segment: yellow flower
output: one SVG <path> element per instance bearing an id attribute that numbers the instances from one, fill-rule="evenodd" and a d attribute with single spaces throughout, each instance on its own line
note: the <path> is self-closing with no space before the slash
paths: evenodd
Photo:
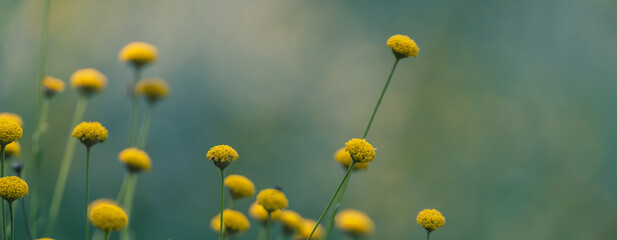
<path id="1" fill-rule="evenodd" d="M 152 78 L 150 79 L 146 79 L 141 81 L 137 83 L 135 90 L 136 94 L 140 96 L 144 96 L 151 102 L 155 102 L 160 99 L 164 98 L 168 96 L 170 91 L 169 86 L 166 81 L 156 78 Z"/>
<path id="2" fill-rule="evenodd" d="M 317 223 L 316 221 L 309 219 L 304 219 L 301 227 L 296 238 L 302 240 L 307 239 L 310 235 L 312 231 Z M 322 227 L 318 226 L 313 235 L 310 239 L 320 239 L 323 237 L 324 231 Z"/>
<path id="3" fill-rule="evenodd" d="M 250 228 L 250 224 L 248 220 L 245 215 L 238 211 L 233 210 L 229 209 L 225 209 L 223 213 L 223 231 L 228 233 L 234 235 L 247 230 Z M 216 232 L 219 232 L 220 226 L 220 214 L 219 214 L 213 218 L 210 223 L 211 228 Z"/>
<path id="4" fill-rule="evenodd" d="M 224 181 L 224 185 L 228 187 L 233 198 L 236 199 L 245 198 L 253 196 L 255 190 L 253 182 L 249 179 L 241 175 L 233 175 L 233 174 L 226 177 Z"/>
<path id="5" fill-rule="evenodd" d="M 226 168 L 231 162 L 232 161 L 236 161 L 239 156 L 237 152 L 231 147 L 227 145 L 218 145 L 213 147 L 207 152 L 206 157 L 210 160 L 218 167 L 222 169 Z"/>
<path id="6" fill-rule="evenodd" d="M 83 144 L 89 147 L 99 142 L 104 142 L 108 136 L 108 132 L 106 128 L 102 126 L 99 122 L 82 122 L 75 127 L 73 131 L 72 136 L 79 139 Z"/>
<path id="7" fill-rule="evenodd" d="M 13 156 L 19 156 L 21 152 L 21 148 L 19 143 L 15 141 L 15 142 L 10 143 L 7 145 L 6 146 L 5 150 L 6 158 L 9 158 Z"/>
<path id="8" fill-rule="evenodd" d="M 348 234 L 352 236 L 366 236 L 372 234 L 374 231 L 374 224 L 372 220 L 367 215 L 360 211 L 356 210 L 348 209 L 349 210 L 344 210 L 338 213 L 336 217 L 336 226 Z"/>
<path id="9" fill-rule="evenodd" d="M 391 48 L 395 57 L 399 59 L 408 57 L 410 56 L 417 57 L 419 50 L 420 50 L 414 40 L 405 35 L 396 34 L 390 37 L 387 41 L 387 46 Z"/>
<path id="10" fill-rule="evenodd" d="M 46 238 L 42 238 L 38 239 L 35 240 L 54 240 L 56 239 Z"/>
<path id="11" fill-rule="evenodd" d="M 282 209 L 286 208 L 288 205 L 288 201 L 284 193 L 276 189 L 269 188 L 260 191 L 257 196 L 257 202 L 263 206 L 267 211 L 271 212 Z"/>
<path id="12" fill-rule="evenodd" d="M 95 92 L 101 91 L 105 88 L 107 80 L 105 75 L 93 68 L 83 68 L 85 69 L 80 69 L 73 73 L 70 79 L 71 84 L 73 88 L 80 90 L 83 94 L 87 96 Z"/>
<path id="13" fill-rule="evenodd" d="M 45 96 L 49 98 L 53 97 L 55 94 L 64 91 L 65 83 L 61 80 L 60 79 L 49 76 L 45 76 L 42 82 L 43 87 Z"/>
<path id="14" fill-rule="evenodd" d="M 21 138 L 23 134 L 23 130 L 18 123 L 17 124 L 14 120 L 10 120 L 6 118 L 0 118 L 0 145 L 5 146 L 10 143 L 18 140 L 21 139 Z"/>
<path id="15" fill-rule="evenodd" d="M 351 155 L 352 159 L 358 162 L 363 163 L 367 163 L 373 161 L 375 156 L 375 148 L 369 143 L 363 139 L 353 138 L 346 143 L 345 150 Z"/>
<path id="16" fill-rule="evenodd" d="M 104 198 L 100 198 L 93 201 L 89 204 L 87 210 L 89 215 L 90 215 L 93 209 L 103 204 L 107 204 L 116 206 L 118 205 L 116 201 L 111 199 Z"/>
<path id="17" fill-rule="evenodd" d="M 335 160 L 343 165 L 346 170 L 351 164 L 353 160 L 352 159 L 350 155 L 347 151 L 346 152 L 344 147 L 336 151 L 335 156 Z M 368 169 L 369 163 L 365 163 L 359 162 L 354 165 L 354 170 L 364 170 Z"/>
<path id="18" fill-rule="evenodd" d="M 1 197 L 8 202 L 12 202 L 17 199 L 23 198 L 24 196 L 28 195 L 29 190 L 28 186 L 26 182 L 20 178 L 15 176 L 9 176 L 7 177 L 0 178 L 0 197 Z"/>
<path id="19" fill-rule="evenodd" d="M 249 206 L 249 215 L 254 219 L 260 222 L 265 225 L 266 224 L 267 224 L 268 213 L 264 207 L 257 202 L 255 202 Z M 277 210 L 271 213 L 271 217 L 273 221 L 279 220 L 281 217 L 281 210 Z"/>
<path id="20" fill-rule="evenodd" d="M 296 212 L 291 210 L 283 210 L 281 213 L 280 219 L 283 225 L 283 229 L 284 233 L 289 235 L 290 234 L 295 232 L 299 232 L 302 227 L 303 222 L 303 218 Z"/>
<path id="21" fill-rule="evenodd" d="M 125 227 L 128 223 L 128 217 L 124 210 L 117 206 L 109 204 L 104 203 L 92 209 L 90 213 L 90 220 L 94 226 L 100 229 L 105 232 L 118 231 Z"/>
<path id="22" fill-rule="evenodd" d="M 15 122 L 21 127 L 23 127 L 23 121 L 21 117 L 17 114 L 6 112 L 2 112 L 4 113 L 0 113 L 0 119 L 5 119 L 10 120 Z"/>
<path id="23" fill-rule="evenodd" d="M 121 62 L 129 62 L 134 66 L 138 68 L 155 61 L 157 59 L 158 51 L 156 47 L 148 43 L 144 42 L 132 42 L 123 47 L 120 51 L 118 57 Z"/>
<path id="24" fill-rule="evenodd" d="M 441 213 L 438 210 L 434 209 L 425 209 L 421 211 L 420 211 L 417 217 L 417 223 L 421 225 L 422 225 L 422 227 L 429 231 L 434 231 L 438 229 L 436 228 L 442 227 L 445 223 L 445 219 Z"/>
<path id="25" fill-rule="evenodd" d="M 151 162 L 150 158 L 146 152 L 135 148 L 127 148 L 119 153 L 118 158 L 120 162 L 124 163 L 127 167 L 129 171 L 134 172 L 144 171 L 142 170 L 149 171 L 151 168 Z"/>

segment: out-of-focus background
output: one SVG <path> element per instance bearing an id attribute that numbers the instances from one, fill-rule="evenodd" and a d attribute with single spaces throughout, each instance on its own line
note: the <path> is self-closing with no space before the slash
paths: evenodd
<path id="1" fill-rule="evenodd" d="M 415 223 L 418 210 L 436 207 L 446 216 L 446 225 L 430 235 L 434 239 L 617 239 L 617 127 L 617 78 L 617 2 L 613 0 L 507 1 L 311 1 L 85 0 L 52 0 L 47 74 L 66 80 L 77 68 L 95 67 L 108 76 L 108 89 L 92 98 L 84 120 L 99 120 L 110 132 L 108 141 L 93 148 L 91 198 L 115 197 L 125 171 L 116 156 L 127 144 L 130 103 L 125 96 L 126 80 L 132 76 L 130 68 L 116 59 L 120 48 L 131 41 L 147 41 L 159 47 L 160 59 L 144 71 L 144 76 L 165 78 L 171 85 L 172 95 L 157 106 L 146 149 L 153 159 L 153 170 L 140 177 L 131 221 L 137 239 L 215 239 L 217 234 L 208 228 L 209 220 L 219 211 L 219 170 L 204 158 L 207 150 L 216 144 L 230 144 L 241 156 L 227 171 L 251 178 L 259 189 L 281 185 L 290 200 L 290 208 L 309 218 L 318 218 L 343 175 L 343 168 L 333 161 L 333 153 L 350 138 L 361 136 L 395 58 L 384 43 L 392 34 L 403 33 L 415 39 L 421 49 L 419 56 L 401 61 L 367 139 L 377 148 L 377 156 L 368 171 L 353 174 L 343 206 L 364 211 L 377 223 L 373 239 L 423 239 L 426 231 Z M 35 125 L 36 105 L 35 100 L 43 4 L 41 0 L 4 0 L 0 2 L 0 112 L 16 112 L 26 119 L 21 161 L 26 160 Z M 43 214 L 51 195 L 77 97 L 76 91 L 69 89 L 52 100 L 49 131 L 44 138 L 44 157 Z M 81 238 L 84 149 L 78 144 L 58 227 L 51 237 L 59 239 Z M 255 239 L 260 224 L 253 222 L 251 229 L 236 239 Z M 253 199 L 244 199 L 235 206 L 245 212 Z M 333 239 L 342 239 L 341 231 L 335 231 Z"/>

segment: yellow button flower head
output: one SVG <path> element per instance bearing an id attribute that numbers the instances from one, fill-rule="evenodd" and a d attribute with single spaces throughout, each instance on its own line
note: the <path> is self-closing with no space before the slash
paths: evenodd
<path id="1" fill-rule="evenodd" d="M 73 131 L 72 136 L 79 139 L 83 144 L 89 147 L 97 143 L 102 142 L 106 140 L 108 136 L 108 132 L 106 128 L 102 126 L 99 122 L 82 122 L 75 127 Z"/>
<path id="2" fill-rule="evenodd" d="M 83 68 L 85 69 L 80 69 L 73 73 L 70 80 L 72 87 L 77 89 L 86 96 L 92 95 L 90 94 L 101 91 L 105 88 L 107 80 L 105 75 L 104 75 L 97 70 L 93 68 Z"/>
<path id="3" fill-rule="evenodd" d="M 123 47 L 120 51 L 118 57 L 121 62 L 127 62 L 131 63 L 134 67 L 139 68 L 145 65 L 153 62 L 157 59 L 158 51 L 156 47 L 148 43 L 144 42 L 132 42 Z"/>
<path id="4" fill-rule="evenodd" d="M 90 215 L 93 209 L 103 204 L 107 204 L 116 206 L 118 205 L 116 201 L 111 199 L 104 198 L 100 198 L 93 201 L 88 205 L 88 209 L 87 210 L 89 215 Z"/>
<path id="5" fill-rule="evenodd" d="M 240 175 L 233 175 L 233 174 L 226 177 L 224 181 L 224 185 L 228 187 L 233 198 L 236 199 L 245 198 L 253 196 L 255 190 L 253 182 L 249 179 L 244 176 Z"/>
<path id="6" fill-rule="evenodd" d="M 420 211 L 417 217 L 417 223 L 430 232 L 430 231 L 434 231 L 438 229 L 436 228 L 442 227 L 445 223 L 445 219 L 441 213 L 438 210 L 434 209 L 425 209 L 421 211 Z"/>
<path id="7" fill-rule="evenodd" d="M 419 50 L 420 50 L 414 40 L 405 35 L 396 34 L 390 37 L 387 41 L 387 46 L 391 48 L 395 57 L 399 59 L 408 57 L 410 56 L 417 57 Z"/>
<path id="8" fill-rule="evenodd" d="M 42 82 L 44 93 L 46 97 L 50 98 L 54 96 L 57 93 L 64 91 L 65 83 L 61 80 L 60 79 L 49 76 L 45 76 Z"/>
<path id="9" fill-rule="evenodd" d="M 92 209 L 90 213 L 90 220 L 94 226 L 100 229 L 105 232 L 118 231 L 125 227 L 128 223 L 128 217 L 124 210 L 117 206 L 109 204 L 104 203 Z"/>
<path id="10" fill-rule="evenodd" d="M 151 162 L 150 158 L 146 152 L 135 148 L 127 148 L 119 153 L 118 157 L 119 161 L 125 164 L 130 172 L 149 171 L 151 168 Z"/>
<path id="11" fill-rule="evenodd" d="M 250 224 L 248 220 L 245 215 L 238 211 L 233 210 L 229 209 L 225 209 L 223 215 L 223 231 L 229 234 L 234 235 L 247 230 L 250 228 Z M 220 214 L 219 214 L 213 218 L 210 223 L 210 226 L 214 231 L 218 233 L 220 228 Z"/>
<path id="12" fill-rule="evenodd" d="M 4 113 L 0 113 L 0 119 L 5 119 L 10 120 L 15 122 L 21 127 L 23 127 L 23 121 L 21 117 L 17 114 L 6 112 L 2 112 Z"/>
<path id="13" fill-rule="evenodd" d="M 282 210 L 280 218 L 283 225 L 283 231 L 286 235 L 290 235 L 290 234 L 299 232 L 301 230 L 303 222 L 303 217 L 302 219 L 301 215 L 294 211 L 290 210 Z"/>
<path id="14" fill-rule="evenodd" d="M 0 118 L 0 145 L 5 146 L 10 143 L 18 140 L 21 139 L 21 138 L 23 134 L 23 130 L 18 123 L 17 124 L 14 120 L 10 120 L 6 118 Z"/>
<path id="15" fill-rule="evenodd" d="M 349 210 L 344 210 L 338 213 L 336 217 L 336 226 L 351 236 L 358 236 L 356 237 L 371 235 L 374 231 L 374 224 L 372 220 L 367 215 L 360 211 L 356 210 L 348 209 Z"/>
<path id="16" fill-rule="evenodd" d="M 314 228 L 317 223 L 317 222 L 311 219 L 304 219 L 300 231 L 298 232 L 298 236 L 295 237 L 298 239 L 307 239 L 310 235 Z M 322 238 L 324 234 L 324 230 L 323 229 L 320 224 L 320 226 L 318 226 L 313 235 L 310 239 L 320 239 Z"/>
<path id="17" fill-rule="evenodd" d="M 264 207 L 257 202 L 255 202 L 249 206 L 249 215 L 254 219 L 265 225 L 266 224 L 267 224 L 268 213 Z M 281 217 L 281 210 L 277 210 L 271 213 L 271 217 L 273 221 L 279 220 Z"/>
<path id="18" fill-rule="evenodd" d="M 10 203 L 17 199 L 23 198 L 24 196 L 28 195 L 29 190 L 28 186 L 26 182 L 20 178 L 15 176 L 10 176 L 6 177 L 0 178 L 0 196 L 5 200 Z"/>
<path id="19" fill-rule="evenodd" d="M 335 152 L 335 160 L 343 165 L 346 170 L 351 164 L 353 160 L 352 159 L 350 155 L 346 150 L 345 152 L 345 147 L 341 148 Z M 364 163 L 360 162 L 361 163 L 356 163 L 354 166 L 354 170 L 364 170 L 368 169 L 369 162 Z"/>
<path id="20" fill-rule="evenodd" d="M 353 138 L 346 143 L 345 150 L 351 155 L 352 159 L 358 162 L 363 163 L 367 163 L 373 161 L 375 156 L 375 148 L 369 143 L 364 139 Z"/>
<path id="21" fill-rule="evenodd" d="M 168 96 L 170 91 L 170 88 L 166 81 L 156 78 L 152 78 L 150 79 L 146 79 L 138 82 L 136 86 L 135 91 L 138 96 L 145 96 L 148 101 L 152 103 L 157 101 Z"/>
<path id="22" fill-rule="evenodd" d="M 6 145 L 5 152 L 7 158 L 9 158 L 15 156 L 19 156 L 21 152 L 20 150 L 21 150 L 20 144 L 17 142 L 13 142 Z"/>
<path id="23" fill-rule="evenodd" d="M 213 147 L 207 152 L 206 156 L 209 160 L 213 161 L 214 164 L 221 169 L 223 169 L 227 167 L 232 161 L 236 161 L 239 156 L 237 152 L 231 147 L 227 145 L 218 145 Z"/>
<path id="24" fill-rule="evenodd" d="M 257 196 L 257 202 L 263 206 L 267 211 L 271 212 L 282 209 L 286 208 L 288 205 L 288 201 L 284 193 L 279 190 L 275 189 L 267 188 L 269 189 L 264 189 L 259 192 Z"/>

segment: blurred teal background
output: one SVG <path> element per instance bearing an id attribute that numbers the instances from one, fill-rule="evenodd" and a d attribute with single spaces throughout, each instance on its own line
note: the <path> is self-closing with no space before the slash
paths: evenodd
<path id="1" fill-rule="evenodd" d="M 395 58 L 384 43 L 392 34 L 406 34 L 415 39 L 421 49 L 419 57 L 401 61 L 367 139 L 377 148 L 377 157 L 368 171 L 354 174 L 342 207 L 363 210 L 377 223 L 373 239 L 423 239 L 426 231 L 414 222 L 419 209 L 437 208 L 446 216 L 446 225 L 431 235 L 431 239 L 617 239 L 617 147 L 617 112 L 615 108 L 617 85 L 617 0 L 427 1 L 289 1 L 107 0 L 53 0 L 50 29 L 48 74 L 66 80 L 78 68 L 95 67 L 108 76 L 108 89 L 92 98 L 84 120 L 99 120 L 110 132 L 108 141 L 93 148 L 91 198 L 115 197 L 125 171 L 116 156 L 127 145 L 130 101 L 124 96 L 126 80 L 131 77 L 130 68 L 116 59 L 120 48 L 131 41 L 146 41 L 158 46 L 161 58 L 144 72 L 144 77 L 160 77 L 171 83 L 172 95 L 157 106 L 146 149 L 153 159 L 153 170 L 140 176 L 131 223 L 138 239 L 215 239 L 217 235 L 207 225 L 219 208 L 219 170 L 204 158 L 206 151 L 216 144 L 230 144 L 241 156 L 227 172 L 251 177 L 258 189 L 282 185 L 292 208 L 307 218 L 318 218 L 343 175 L 343 169 L 333 161 L 333 153 L 351 137 L 360 137 Z M 4 0 L 0 2 L 0 112 L 15 112 L 25 118 L 24 150 L 29 150 L 36 118 L 36 86 L 43 0 Z M 52 101 L 49 132 L 44 136 L 44 184 L 35 188 L 42 189 L 44 214 L 52 191 L 77 97 L 70 88 Z M 78 144 L 58 228 L 49 236 L 60 240 L 81 238 L 84 149 Z M 236 239 L 254 239 L 260 225 L 254 221 L 250 230 Z M 253 198 L 236 205 L 245 213 Z M 18 216 L 18 239 L 25 236 Z M 343 237 L 338 230 L 332 239 Z"/>

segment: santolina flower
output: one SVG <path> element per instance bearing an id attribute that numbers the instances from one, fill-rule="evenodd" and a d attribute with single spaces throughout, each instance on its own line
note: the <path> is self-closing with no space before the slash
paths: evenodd
<path id="1" fill-rule="evenodd" d="M 218 167 L 222 169 L 226 168 L 231 162 L 236 160 L 239 156 L 237 152 L 231 147 L 227 145 L 218 145 L 213 147 L 207 152 L 206 157 L 210 160 Z"/>
<path id="2" fill-rule="evenodd" d="M 19 177 L 11 176 L 0 178 L 0 196 L 5 200 L 10 203 L 17 199 L 23 198 L 24 196 L 28 195 L 29 189 L 27 183 Z"/>
<path id="3" fill-rule="evenodd" d="M 23 121 L 21 117 L 17 114 L 6 112 L 2 112 L 4 113 L 0 113 L 0 119 L 5 119 L 10 120 L 15 122 L 21 127 L 23 127 Z"/>
<path id="4" fill-rule="evenodd" d="M 139 68 L 149 63 L 153 62 L 157 59 L 158 51 L 156 47 L 148 43 L 144 42 L 132 42 L 123 47 L 120 51 L 118 57 L 120 62 L 129 62 L 134 66 Z"/>
<path id="5" fill-rule="evenodd" d="M 250 228 L 250 224 L 248 220 L 245 215 L 238 211 L 233 210 L 229 209 L 225 209 L 223 213 L 223 231 L 230 234 L 234 235 L 247 230 Z M 220 226 L 220 214 L 219 214 L 213 218 L 210 223 L 211 228 L 216 232 L 219 232 Z"/>
<path id="6" fill-rule="evenodd" d="M 101 91 L 105 88 L 107 80 L 105 75 L 93 68 L 83 68 L 85 69 L 80 69 L 73 73 L 70 78 L 71 86 L 79 90 L 83 94 L 87 96 L 95 92 Z"/>
<path id="7" fill-rule="evenodd" d="M 15 141 L 16 142 L 8 143 L 10 144 L 6 145 L 5 152 L 7 158 L 9 158 L 15 156 L 19 156 L 21 152 L 21 148 L 19 143 Z"/>
<path id="8" fill-rule="evenodd" d="M 265 225 L 266 223 L 267 225 L 268 215 L 268 211 L 261 205 L 257 202 L 255 202 L 249 206 L 249 215 L 254 219 Z M 279 220 L 281 217 L 281 213 L 280 209 L 275 211 L 271 212 L 271 217 L 273 221 Z"/>
<path id="9" fill-rule="evenodd" d="M 348 209 L 349 210 L 344 210 L 338 213 L 336 217 L 336 226 L 348 234 L 352 236 L 366 236 L 372 234 L 374 231 L 374 224 L 372 220 L 367 215 L 360 211 L 356 210 Z"/>
<path id="10" fill-rule="evenodd" d="M 100 229 L 105 232 L 118 231 L 125 227 L 128 223 L 128 217 L 124 210 L 117 206 L 109 204 L 104 203 L 92 209 L 89 216 L 91 221 L 94 226 Z"/>
<path id="11" fill-rule="evenodd" d="M 349 168 L 349 167 L 353 161 L 350 155 L 347 151 L 346 152 L 344 147 L 336 151 L 334 156 L 335 160 L 343 165 L 345 169 Z M 367 163 L 359 162 L 354 165 L 354 170 L 364 170 L 368 169 L 368 167 L 369 163 Z"/>
<path id="12" fill-rule="evenodd" d="M 353 160 L 362 163 L 367 163 L 373 161 L 375 156 L 375 148 L 369 143 L 364 139 L 354 138 L 350 140 L 345 144 L 345 149 L 351 156 Z"/>
<path id="13" fill-rule="evenodd" d="M 127 167 L 129 171 L 134 172 L 144 171 L 142 170 L 149 171 L 151 168 L 151 162 L 150 158 L 146 152 L 135 148 L 127 148 L 119 153 L 118 158 L 120 162 L 124 163 Z"/>
<path id="14" fill-rule="evenodd" d="M 88 214 L 90 215 L 93 209 L 103 204 L 107 204 L 117 206 L 117 202 L 114 200 L 105 198 L 101 198 L 91 202 L 88 206 Z"/>
<path id="15" fill-rule="evenodd" d="M 396 34 L 390 37 L 387 41 L 387 46 L 391 48 L 395 57 L 399 59 L 408 57 L 410 56 L 417 57 L 419 50 L 418 46 L 412 39 L 405 35 Z"/>
<path id="16" fill-rule="evenodd" d="M 288 201 L 284 193 L 276 189 L 269 188 L 260 191 L 257 196 L 257 202 L 263 206 L 268 212 L 272 212 L 278 210 L 286 208 L 288 205 Z"/>
<path id="17" fill-rule="evenodd" d="M 159 100 L 168 96 L 170 91 L 167 82 L 161 79 L 155 78 L 147 79 L 138 82 L 136 86 L 135 91 L 138 96 L 145 96 L 149 102 L 153 103 Z"/>
<path id="18" fill-rule="evenodd" d="M 61 80 L 60 79 L 49 76 L 45 76 L 42 82 L 44 93 L 45 96 L 49 98 L 53 97 L 55 94 L 64 91 L 65 85 L 65 83 Z"/>
<path id="19" fill-rule="evenodd" d="M 233 198 L 236 199 L 245 198 L 253 196 L 255 190 L 253 182 L 247 178 L 241 175 L 233 175 L 233 174 L 226 177 L 224 181 L 224 185 L 228 187 Z"/>
<path id="20" fill-rule="evenodd" d="M 79 139 L 83 144 L 89 147 L 99 142 L 104 142 L 108 136 L 108 132 L 106 128 L 102 126 L 99 122 L 82 122 L 75 127 L 73 131 L 72 136 Z"/>
<path id="21" fill-rule="evenodd" d="M 307 239 L 310 235 L 314 228 L 317 223 L 317 222 L 311 219 L 304 219 L 301 227 L 297 237 L 295 238 L 302 239 Z M 322 227 L 318 226 L 313 235 L 310 239 L 320 239 L 323 237 L 324 231 Z"/>
<path id="22" fill-rule="evenodd" d="M 280 219 L 282 224 L 283 224 L 283 232 L 288 235 L 289 235 L 295 232 L 299 232 L 302 227 L 303 221 L 303 217 L 302 219 L 301 215 L 294 211 L 290 210 L 283 210 L 280 215 Z"/>
<path id="23" fill-rule="evenodd" d="M 10 143 L 18 140 L 21 139 L 21 138 L 23 134 L 23 130 L 17 122 L 13 120 L 10 120 L 6 118 L 0 118 L 0 145 L 6 146 L 6 145 Z"/>
<path id="24" fill-rule="evenodd" d="M 430 232 L 430 231 L 434 231 L 438 229 L 436 228 L 442 227 L 445 223 L 445 219 L 441 213 L 438 210 L 434 209 L 425 209 L 421 211 L 420 211 L 417 217 L 417 223 Z"/>

